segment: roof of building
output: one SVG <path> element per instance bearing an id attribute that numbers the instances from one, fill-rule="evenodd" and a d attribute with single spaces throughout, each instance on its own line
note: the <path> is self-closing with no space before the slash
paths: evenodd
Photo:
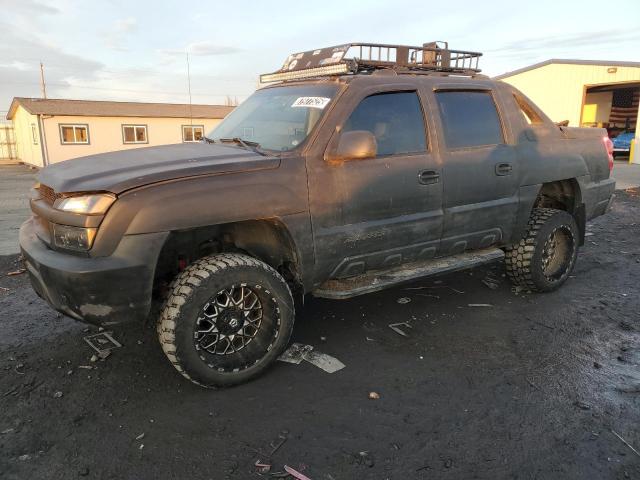
<path id="1" fill-rule="evenodd" d="M 223 118 L 235 108 L 231 106 L 215 105 L 157 103 L 98 101 L 62 99 L 49 99 L 14 97 L 6 117 L 8 121 L 12 119 L 18 106 L 21 106 L 31 114 L 36 114 L 70 116 L 128 117 L 153 117 L 176 118 Z"/>
<path id="2" fill-rule="evenodd" d="M 571 59 L 551 59 L 541 62 L 493 77 L 495 79 L 501 79 L 510 77 L 522 73 L 552 64 L 570 64 L 575 65 L 596 66 L 619 67 L 635 67 L 640 68 L 640 62 L 624 61 L 587 60 Z"/>

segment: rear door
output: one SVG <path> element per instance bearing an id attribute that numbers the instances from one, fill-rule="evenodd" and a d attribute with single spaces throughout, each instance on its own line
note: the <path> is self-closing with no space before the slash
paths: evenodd
<path id="1" fill-rule="evenodd" d="M 340 99 L 340 111 L 332 115 L 326 127 L 332 131 L 327 150 L 332 149 L 341 133 L 354 130 L 367 130 L 375 136 L 378 150 L 376 158 L 346 161 L 333 165 L 325 160 L 324 151 L 310 152 L 307 158 L 311 212 L 317 263 L 316 273 L 319 280 L 352 276 L 368 270 L 385 268 L 419 258 L 428 258 L 436 254 L 440 238 L 442 225 L 442 185 L 439 178 L 440 168 L 430 149 L 425 118 L 420 95 L 414 86 L 404 87 L 396 85 L 385 87 L 356 88 L 350 87 Z"/>
<path id="2" fill-rule="evenodd" d="M 444 255 L 500 244 L 502 240 L 509 237 L 514 224 L 518 203 L 518 163 L 513 144 L 508 142 L 506 127 L 502 120 L 495 94 L 490 88 L 480 87 L 473 89 L 456 87 L 437 88 L 433 91 L 435 116 L 439 120 L 438 132 L 439 150 L 443 168 L 443 201 L 444 219 L 441 249 Z"/>

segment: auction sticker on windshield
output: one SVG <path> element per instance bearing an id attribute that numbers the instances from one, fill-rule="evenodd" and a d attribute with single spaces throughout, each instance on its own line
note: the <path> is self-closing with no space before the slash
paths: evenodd
<path id="1" fill-rule="evenodd" d="M 326 105 L 330 102 L 330 98 L 324 97 L 298 97 L 291 106 L 295 108 L 296 107 L 304 107 L 324 109 Z"/>

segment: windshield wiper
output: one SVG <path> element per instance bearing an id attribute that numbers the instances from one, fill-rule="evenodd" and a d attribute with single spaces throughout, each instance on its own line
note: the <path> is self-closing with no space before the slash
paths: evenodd
<path id="1" fill-rule="evenodd" d="M 256 142 L 244 140 L 239 137 L 234 137 L 232 138 L 219 138 L 218 141 L 224 143 L 234 143 L 246 149 L 250 150 L 263 156 L 268 155 L 260 149 L 260 144 Z"/>
<path id="2" fill-rule="evenodd" d="M 217 143 L 214 140 L 206 136 L 203 136 L 202 139 L 205 143 L 212 144 Z"/>

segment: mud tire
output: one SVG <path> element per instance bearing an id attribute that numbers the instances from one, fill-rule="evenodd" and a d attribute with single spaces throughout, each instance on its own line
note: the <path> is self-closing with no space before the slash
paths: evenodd
<path id="1" fill-rule="evenodd" d="M 505 261 L 507 274 L 513 284 L 534 292 L 550 292 L 560 287 L 567 279 L 574 268 L 577 256 L 579 236 L 578 228 L 574 217 L 565 211 L 548 208 L 535 208 L 532 213 L 528 223 L 527 231 L 521 240 L 505 249 Z M 559 253 L 559 257 L 552 261 L 558 266 L 550 274 L 548 263 L 545 268 L 546 250 L 554 235 L 556 239 L 561 237 Z"/>
<path id="2" fill-rule="evenodd" d="M 287 346 L 294 325 L 294 303 L 290 289 L 281 275 L 268 265 L 248 255 L 225 253 L 202 258 L 190 265 L 175 278 L 170 287 L 170 293 L 159 318 L 157 331 L 161 347 L 171 363 L 184 377 L 201 386 L 210 388 L 230 386 L 246 382 L 262 374 L 277 358 Z M 261 303 L 261 321 L 268 333 L 268 337 L 258 329 L 256 335 L 260 334 L 252 348 L 259 357 L 254 359 L 247 350 L 239 355 L 240 350 L 229 355 L 237 355 L 237 360 L 203 350 L 195 340 L 203 308 L 219 292 L 231 285 L 246 285 L 255 291 Z"/>

